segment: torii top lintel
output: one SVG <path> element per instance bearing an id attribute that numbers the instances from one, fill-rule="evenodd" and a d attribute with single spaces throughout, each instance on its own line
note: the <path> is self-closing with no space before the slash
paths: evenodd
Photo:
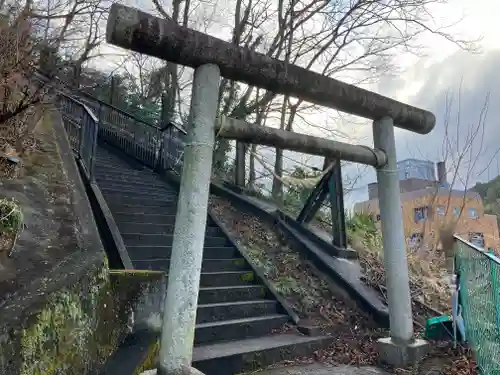
<path id="1" fill-rule="evenodd" d="M 428 134 L 435 126 L 435 117 L 431 112 L 405 104 L 373 92 L 322 75 L 314 72 L 267 56 L 244 47 L 240 47 L 209 35 L 181 26 L 171 20 L 159 18 L 134 8 L 114 3 L 111 7 L 107 25 L 107 41 L 117 46 L 156 57 L 182 65 L 195 68 L 204 64 L 215 64 L 219 66 L 222 76 L 282 94 L 286 94 L 301 98 L 307 101 L 373 120 L 377 120 L 387 116 L 393 119 L 395 126 L 422 134 Z"/>

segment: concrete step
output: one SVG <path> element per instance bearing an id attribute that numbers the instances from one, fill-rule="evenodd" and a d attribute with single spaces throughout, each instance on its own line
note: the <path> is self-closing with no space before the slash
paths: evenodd
<path id="1" fill-rule="evenodd" d="M 116 185 L 120 186 L 122 184 L 126 183 L 128 186 L 136 188 L 137 190 L 141 190 L 144 187 L 165 188 L 173 193 L 177 194 L 177 191 L 171 187 L 163 181 L 153 178 L 156 176 L 148 176 L 149 178 L 145 180 L 144 179 L 134 180 L 128 180 L 125 178 L 116 178 L 113 176 L 103 176 L 105 177 L 96 178 L 99 184 L 105 183 L 106 184 Z"/>
<path id="2" fill-rule="evenodd" d="M 96 176 L 100 176 L 107 175 L 113 176 L 134 175 L 134 176 L 146 174 L 150 174 L 148 170 L 137 168 L 122 164 L 117 164 L 119 163 L 113 164 L 101 163 L 97 162 L 95 166 L 95 170 Z"/>
<path id="3" fill-rule="evenodd" d="M 177 197 L 173 198 L 176 201 L 166 201 L 164 200 L 160 201 L 152 199 L 147 200 L 135 198 L 124 200 L 119 197 L 111 196 L 108 193 L 105 197 L 107 203 L 112 212 L 130 214 L 160 214 L 175 215 L 177 210 Z"/>
<path id="4" fill-rule="evenodd" d="M 158 197 L 154 199 L 150 197 L 146 196 L 141 197 L 135 195 L 131 196 L 131 195 L 114 194 L 109 192 L 103 192 L 104 197 L 109 206 L 118 206 L 116 213 L 121 212 L 120 205 L 125 203 L 131 205 L 142 205 L 150 207 L 151 206 L 158 205 L 158 207 L 171 207 L 173 200 L 174 199 L 167 196 Z"/>
<path id="5" fill-rule="evenodd" d="M 119 183 L 112 183 L 106 180 L 102 181 L 98 183 L 101 190 L 106 190 L 119 191 L 125 193 L 130 193 L 128 192 L 137 193 L 137 192 L 144 193 L 150 193 L 156 195 L 165 195 L 163 194 L 173 195 L 177 196 L 177 193 L 168 187 L 166 186 L 149 186 L 147 185 L 143 186 L 139 186 L 130 184 L 126 181 Z"/>
<path id="6" fill-rule="evenodd" d="M 256 369 L 265 367 L 274 363 L 312 355 L 317 350 L 325 346 L 333 339 L 329 337 L 314 337 L 306 336 L 296 333 L 289 333 L 287 334 L 279 334 L 253 338 L 248 338 L 204 345 L 200 345 L 194 348 L 193 359 L 193 366 L 207 375 L 230 375 L 242 373 L 248 371 L 255 371 Z"/>
<path id="7" fill-rule="evenodd" d="M 274 330 L 278 329 L 288 322 L 290 318 L 287 315 L 277 314 L 262 316 L 228 320 L 207 323 L 197 324 L 195 332 L 195 345 L 199 345 L 241 339 L 242 337 L 251 338 L 268 335 Z"/>
<path id="8" fill-rule="evenodd" d="M 99 168 L 97 165 L 95 172 L 96 180 L 100 181 L 104 181 L 110 179 L 119 180 L 119 181 L 123 180 L 127 181 L 147 183 L 148 182 L 158 182 L 159 177 L 151 172 L 142 170 L 138 170 L 121 168 L 114 169 L 104 168 Z"/>
<path id="9" fill-rule="evenodd" d="M 267 315 L 278 314 L 278 301 L 261 299 L 263 300 L 253 300 L 234 302 L 228 302 L 208 304 L 198 305 L 196 320 L 197 323 L 205 323 L 235 319 L 240 319 Z"/>
<path id="10" fill-rule="evenodd" d="M 241 285 L 250 285 L 254 284 L 255 276 L 253 271 L 227 271 L 223 272 L 205 272 L 201 273 L 200 287 L 216 287 L 234 285 L 232 286 Z"/>
<path id="11" fill-rule="evenodd" d="M 118 221 L 116 222 L 121 233 L 142 233 L 146 234 L 151 233 L 158 233 L 173 234 L 175 226 L 174 224 L 170 224 L 146 223 L 142 221 L 131 222 L 133 221 Z M 216 237 L 224 235 L 218 226 L 217 228 L 215 225 L 208 225 L 206 228 L 205 233 L 210 236 Z M 144 211 L 152 210 L 154 207 L 143 207 Z"/>
<path id="12" fill-rule="evenodd" d="M 128 168 L 136 170 L 141 170 L 141 168 L 138 168 L 128 164 L 121 160 L 116 158 L 108 157 L 98 156 L 96 160 L 96 165 L 100 168 L 107 168 L 111 169 L 115 168 L 128 169 Z"/>
<path id="13" fill-rule="evenodd" d="M 134 200 L 129 200 L 124 202 L 116 200 L 112 198 L 108 198 L 107 201 L 108 206 L 112 212 L 115 212 L 123 214 L 158 214 L 175 215 L 177 211 L 177 204 L 173 202 L 165 202 L 159 203 L 154 200 L 150 200 L 147 204 L 142 204 L 138 203 Z M 141 219 L 139 222 L 143 222 Z"/>
<path id="14" fill-rule="evenodd" d="M 172 246 L 151 246 L 142 244 L 138 246 L 126 246 L 130 257 L 133 261 L 138 260 L 163 259 L 167 259 L 171 258 Z M 235 247 L 231 246 L 217 247 L 211 247 L 205 246 L 203 256 L 207 259 L 228 259 L 241 256 Z"/>
<path id="15" fill-rule="evenodd" d="M 151 193 L 124 189 L 116 190 L 105 188 L 100 187 L 101 192 L 102 192 L 106 199 L 127 201 L 128 200 L 133 200 L 137 202 L 149 202 L 147 201 L 156 202 L 154 201 L 163 202 L 174 202 L 174 195 L 168 192 L 160 194 L 161 193 Z"/>
<path id="16" fill-rule="evenodd" d="M 98 159 L 95 166 L 96 170 L 103 171 L 107 171 L 124 173 L 141 172 L 142 170 L 143 169 L 134 168 L 121 162 L 111 161 L 100 160 Z"/>
<path id="17" fill-rule="evenodd" d="M 242 301 L 266 298 L 266 297 L 270 296 L 269 292 L 263 285 L 241 285 L 237 286 L 206 287 L 200 288 L 198 303 L 201 304 L 208 304 L 220 302 L 231 302 Z"/>
<path id="18" fill-rule="evenodd" d="M 175 225 L 175 219 L 176 217 L 174 213 L 170 214 L 160 212 L 156 213 L 129 212 L 122 212 L 119 208 L 114 211 L 112 210 L 113 217 L 117 223 L 122 222 L 140 222 L 154 224 L 171 225 Z"/>
<path id="19" fill-rule="evenodd" d="M 208 259 L 204 258 L 202 264 L 202 272 L 232 271 L 252 270 L 251 268 L 245 260 L 244 258 L 220 259 Z M 135 263 L 137 269 L 144 269 L 151 270 L 156 269 L 169 270 L 170 263 L 170 259 L 157 259 L 153 260 L 145 260 L 141 261 L 137 260 L 134 260 L 134 265 Z"/>
<path id="20" fill-rule="evenodd" d="M 118 227 L 121 233 L 132 233 L 155 234 L 174 234 L 174 224 L 162 224 L 146 223 L 142 221 L 134 222 L 121 222 L 117 222 Z M 206 226 L 206 235 L 213 236 L 222 236 L 223 234 L 219 228 L 215 226 Z M 154 208 L 147 207 L 149 208 L 143 207 L 145 211 L 151 210 Z"/>
<path id="21" fill-rule="evenodd" d="M 171 246 L 173 241 L 173 234 L 166 235 L 162 234 L 138 234 L 122 233 L 122 237 L 126 246 L 137 246 L 141 245 L 154 246 Z M 228 245 L 228 240 L 224 237 L 209 237 L 205 237 L 204 246 L 211 247 L 222 247 Z"/>
<path id="22" fill-rule="evenodd" d="M 225 272 L 202 272 L 200 280 L 200 287 L 211 287 L 234 286 L 239 286 L 250 285 L 254 284 L 255 276 L 253 271 L 227 271 Z M 156 270 L 168 272 L 169 271 L 164 269 L 158 268 L 152 268 Z M 133 260 L 133 264 L 136 269 L 136 265 Z M 166 279 L 168 280 L 168 275 L 166 275 Z"/>

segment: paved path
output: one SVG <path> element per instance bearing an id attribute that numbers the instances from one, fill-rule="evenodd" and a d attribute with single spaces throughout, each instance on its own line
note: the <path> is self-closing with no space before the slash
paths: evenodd
<path id="1" fill-rule="evenodd" d="M 342 366 L 334 366 L 319 364 L 304 365 L 302 366 L 294 366 L 269 370 L 264 370 L 260 372 L 251 373 L 257 375 L 388 375 L 390 374 L 378 368 L 370 367 L 359 367 L 340 365 Z"/>

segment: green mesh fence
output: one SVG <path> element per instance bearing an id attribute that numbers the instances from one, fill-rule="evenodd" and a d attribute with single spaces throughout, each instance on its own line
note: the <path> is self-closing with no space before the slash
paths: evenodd
<path id="1" fill-rule="evenodd" d="M 476 360 L 481 374 L 486 375 L 500 375 L 500 264 L 500 259 L 492 255 L 486 253 L 481 249 L 468 242 L 456 237 L 455 248 L 456 267 L 460 277 L 461 297 L 467 340 L 474 351 Z"/>

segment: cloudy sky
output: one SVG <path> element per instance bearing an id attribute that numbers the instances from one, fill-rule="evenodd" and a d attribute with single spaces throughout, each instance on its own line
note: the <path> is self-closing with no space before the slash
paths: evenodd
<path id="1" fill-rule="evenodd" d="M 443 38 L 431 37 L 420 41 L 428 49 L 424 57 L 406 57 L 399 62 L 404 69 L 402 75 L 383 78 L 372 89 L 380 93 L 410 104 L 430 110 L 437 116 L 436 128 L 429 135 L 420 135 L 396 128 L 396 138 L 398 159 L 414 158 L 431 160 L 435 162 L 446 159 L 449 172 L 448 177 L 451 181 L 457 166 L 456 160 L 462 154 L 463 160 L 459 165 L 459 172 L 455 187 L 471 186 L 478 181 L 486 181 L 500 174 L 499 150 L 500 146 L 500 48 L 498 42 L 500 35 L 500 29 L 494 15 L 500 13 L 500 0 L 457 1 L 451 0 L 448 5 L 436 9 L 434 14 L 436 18 L 464 19 L 453 29 L 456 36 L 471 40 L 481 37 L 476 53 L 465 52 Z M 367 184 L 376 180 L 375 172 L 372 168 L 351 166 L 345 168 L 345 177 L 356 178 L 356 187 L 346 198 L 346 207 L 350 207 L 356 201 L 367 199 Z M 371 123 L 367 122 L 355 126 L 359 143 L 372 145 Z M 443 144 L 444 139 L 449 139 L 450 146 L 445 148 Z"/>
<path id="2" fill-rule="evenodd" d="M 427 159 L 435 162 L 446 158 L 450 180 L 453 176 L 453 165 L 458 155 L 463 154 L 465 160 L 461 163 L 457 189 L 466 183 L 470 186 L 476 182 L 488 180 L 500 174 L 499 164 L 500 132 L 500 46 L 498 42 L 500 35 L 500 29 L 493 16 L 500 11 L 500 2 L 495 0 L 453 1 L 436 13 L 436 17 L 454 17 L 463 15 L 464 19 L 455 29 L 457 34 L 467 38 L 474 39 L 481 35 L 479 54 L 461 51 L 453 44 L 439 38 L 432 38 L 422 41 L 429 49 L 426 57 L 405 60 L 403 64 L 406 68 L 403 75 L 380 80 L 376 90 L 380 93 L 413 105 L 431 110 L 437 116 L 437 123 L 434 131 L 424 136 L 396 129 L 398 159 L 412 158 Z M 366 184 L 375 180 L 375 173 L 369 169 L 367 173 L 357 182 L 359 188 L 351 193 L 346 202 L 347 206 L 358 200 L 367 199 Z M 443 139 L 449 139 L 451 153 L 444 153 Z M 371 127 L 367 125 L 363 131 L 371 141 Z M 462 152 L 471 143 L 470 151 Z"/>
<path id="3" fill-rule="evenodd" d="M 396 62 L 404 71 L 397 76 L 385 77 L 370 88 L 382 94 L 434 112 L 437 118 L 437 124 L 434 131 L 424 136 L 396 129 L 398 159 L 412 158 L 427 159 L 436 162 L 444 158 L 443 140 L 448 139 L 450 145 L 446 160 L 452 178 L 453 162 L 471 142 L 471 148 L 463 155 L 457 187 L 487 180 L 499 174 L 499 163 L 496 159 L 500 143 L 500 90 L 500 49 L 497 44 L 500 37 L 497 16 L 500 12 L 500 0 L 449 0 L 447 5 L 435 5 L 430 10 L 437 23 L 464 18 L 453 30 L 455 37 L 471 40 L 482 36 L 477 53 L 464 52 L 451 42 L 435 36 L 427 36 L 418 41 L 425 47 L 425 57 L 403 56 Z M 356 201 L 368 198 L 366 184 L 375 180 L 375 172 L 370 168 L 348 167 L 344 169 L 347 177 L 358 177 L 355 189 L 346 198 L 346 207 L 350 206 Z M 371 125 L 366 120 L 356 125 L 338 124 L 339 129 L 355 135 L 353 141 L 372 146 Z M 218 7 L 211 10 L 211 17 L 220 16 L 220 26 L 207 31 L 214 36 L 223 37 L 224 14 L 222 4 L 218 2 Z M 149 11 L 153 8 L 143 0 L 129 0 L 129 4 Z M 289 154 L 290 158 L 321 164 L 319 160 Z M 296 131 L 310 133 L 309 129 L 302 127 Z M 265 156 L 272 160 L 272 155 L 266 152 Z M 284 160 L 290 166 L 294 162 Z M 473 141 L 469 141 L 474 130 Z"/>

